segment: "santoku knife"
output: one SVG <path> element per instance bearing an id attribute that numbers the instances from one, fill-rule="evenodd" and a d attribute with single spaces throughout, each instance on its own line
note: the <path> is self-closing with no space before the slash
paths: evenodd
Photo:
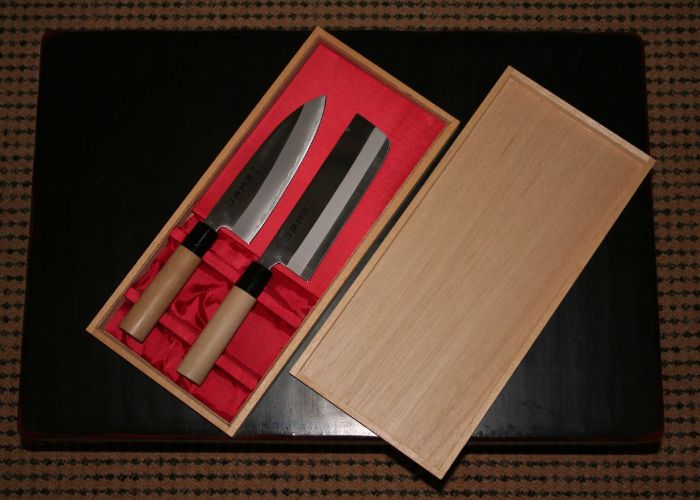
<path id="1" fill-rule="evenodd" d="M 201 384 L 253 306 L 272 275 L 270 270 L 277 262 L 285 265 L 305 280 L 309 280 L 381 165 L 389 149 L 389 142 L 385 134 L 361 116 L 356 115 L 323 164 L 258 262 L 253 262 L 241 276 L 189 350 L 178 368 L 178 372 L 197 384 Z"/>
<path id="2" fill-rule="evenodd" d="M 301 106 L 281 122 L 254 154 L 234 180 L 203 222 L 198 222 L 179 247 L 175 251 L 122 321 L 120 328 L 141 342 L 145 339 L 192 274 L 204 255 L 216 240 L 218 228 L 226 227 L 246 242 L 250 242 L 263 224 L 286 188 L 306 154 L 319 126 L 325 105 L 325 96 L 320 96 Z"/>

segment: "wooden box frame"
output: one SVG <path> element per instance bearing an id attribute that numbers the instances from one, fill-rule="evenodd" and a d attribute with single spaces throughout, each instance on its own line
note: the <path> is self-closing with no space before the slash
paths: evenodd
<path id="1" fill-rule="evenodd" d="M 410 192 L 454 133 L 459 123 L 457 119 L 442 110 L 364 57 L 322 29 L 316 28 L 235 133 L 216 157 L 198 181 L 87 327 L 88 332 L 228 435 L 233 436 L 282 369 L 317 320 Z M 386 85 L 405 96 L 443 121 L 445 126 L 401 186 L 360 244 L 299 327 L 290 340 L 231 421 L 227 421 L 104 330 L 103 324 L 123 302 L 124 295 L 128 288 L 149 265 L 160 249 L 164 246 L 171 231 L 186 219 L 195 203 L 278 97 L 316 47 L 322 43 Z"/>

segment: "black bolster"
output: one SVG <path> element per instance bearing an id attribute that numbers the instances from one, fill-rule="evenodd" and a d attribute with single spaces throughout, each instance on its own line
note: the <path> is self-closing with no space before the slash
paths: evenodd
<path id="1" fill-rule="evenodd" d="M 258 262 L 252 262 L 236 283 L 236 287 L 237 287 L 245 291 L 250 295 L 255 298 L 259 296 L 272 276 L 272 272 L 266 267 Z"/>
<path id="2" fill-rule="evenodd" d="M 206 224 L 202 222 L 198 222 L 186 237 L 183 242 L 182 245 L 199 257 L 202 258 L 206 252 L 210 249 L 217 237 L 217 231 Z"/>

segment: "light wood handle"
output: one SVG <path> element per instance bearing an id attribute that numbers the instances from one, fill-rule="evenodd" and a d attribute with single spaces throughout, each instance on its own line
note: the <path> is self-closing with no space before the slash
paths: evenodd
<path id="1" fill-rule="evenodd" d="M 194 343 L 181 362 L 177 370 L 180 374 L 197 384 L 201 384 L 227 346 L 229 342 L 256 302 L 256 298 L 237 286 L 234 286 L 221 304 L 219 308 Z"/>
<path id="2" fill-rule="evenodd" d="M 120 328 L 139 341 L 143 342 L 192 274 L 201 260 L 201 258 L 181 244 L 176 250 L 125 317 L 120 324 Z"/>

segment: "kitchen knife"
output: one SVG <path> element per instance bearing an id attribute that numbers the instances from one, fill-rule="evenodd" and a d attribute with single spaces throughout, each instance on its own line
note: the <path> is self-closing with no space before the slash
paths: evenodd
<path id="1" fill-rule="evenodd" d="M 250 242 L 263 224 L 281 196 L 305 156 L 318 128 L 325 105 L 325 96 L 320 96 L 302 105 L 281 122 L 255 153 L 236 177 L 203 222 L 199 221 L 175 251 L 122 321 L 120 328 L 139 341 L 144 341 L 157 322 L 190 277 L 205 254 L 216 240 L 218 230 L 223 227 L 228 228 L 246 242 Z"/>
<path id="2" fill-rule="evenodd" d="M 201 384 L 253 306 L 272 275 L 270 270 L 277 262 L 285 265 L 305 280 L 309 280 L 381 165 L 389 149 L 389 141 L 384 133 L 361 116 L 355 116 L 258 262 L 253 262 L 241 276 L 199 336 L 178 367 L 178 372 L 197 384 Z"/>

